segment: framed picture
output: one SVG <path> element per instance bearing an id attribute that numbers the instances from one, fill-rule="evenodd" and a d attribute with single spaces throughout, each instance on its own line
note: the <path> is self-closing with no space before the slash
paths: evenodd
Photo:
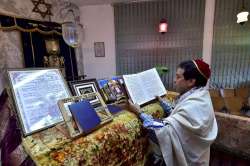
<path id="1" fill-rule="evenodd" d="M 73 81 L 69 82 L 69 84 L 71 88 L 73 94 L 77 96 L 78 96 L 91 93 L 95 92 L 99 93 L 100 90 L 97 83 L 96 79 L 86 79 L 88 80 L 83 80 Z M 88 99 L 90 103 L 96 105 L 94 104 L 99 104 L 100 102 L 96 96 L 93 96 Z"/>
<path id="2" fill-rule="evenodd" d="M 115 76 L 109 79 L 101 79 L 97 81 L 101 90 L 102 95 L 106 103 L 121 103 L 126 101 L 127 100 L 127 96 L 123 79 L 121 76 Z"/>
<path id="3" fill-rule="evenodd" d="M 83 134 L 87 134 L 80 126 L 74 118 L 73 116 L 69 116 L 68 111 L 70 103 L 71 104 L 79 102 L 85 99 L 94 98 L 98 98 L 99 102 L 100 100 L 100 105 L 99 107 L 95 107 L 91 104 L 92 105 L 101 121 L 101 123 L 93 129 L 91 130 L 93 131 L 97 129 L 107 123 L 111 121 L 112 121 L 113 117 L 100 95 L 99 93 L 95 92 L 93 93 L 89 93 L 77 96 L 74 96 L 72 97 L 59 100 L 58 104 L 61 111 L 64 119 L 68 128 L 69 134 L 72 138 L 77 137 Z M 83 113 L 80 115 L 84 116 L 84 110 L 83 108 Z"/>
<path id="4" fill-rule="evenodd" d="M 95 57 L 105 57 L 105 47 L 104 42 L 94 42 L 94 47 Z"/>
<path id="5" fill-rule="evenodd" d="M 70 97 L 71 94 L 63 77 L 59 69 L 42 69 L 35 68 L 31 69 L 10 69 L 7 71 L 11 89 L 16 107 L 18 116 L 25 136 L 29 135 L 37 131 L 43 130 L 56 124 L 63 121 L 63 117 L 57 104 L 58 100 Z"/>

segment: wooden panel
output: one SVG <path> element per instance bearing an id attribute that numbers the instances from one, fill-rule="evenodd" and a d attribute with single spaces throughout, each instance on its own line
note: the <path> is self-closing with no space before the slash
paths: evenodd
<path id="1" fill-rule="evenodd" d="M 245 87 L 247 88 L 241 87 L 243 88 L 237 88 L 235 91 L 235 95 L 238 96 L 245 98 L 248 98 L 249 96 L 249 88 Z"/>

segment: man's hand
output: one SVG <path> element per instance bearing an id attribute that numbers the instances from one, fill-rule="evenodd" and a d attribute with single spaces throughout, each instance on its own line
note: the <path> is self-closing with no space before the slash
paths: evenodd
<path id="1" fill-rule="evenodd" d="M 135 113 L 138 117 L 139 115 L 141 110 L 139 105 L 137 104 L 132 103 L 132 101 L 130 100 L 128 100 L 129 104 L 129 111 Z"/>
<path id="2" fill-rule="evenodd" d="M 156 96 L 156 97 L 159 101 L 161 106 L 166 114 L 169 115 L 170 114 L 172 110 L 171 103 L 169 101 L 165 100 L 161 97 L 160 96 Z"/>

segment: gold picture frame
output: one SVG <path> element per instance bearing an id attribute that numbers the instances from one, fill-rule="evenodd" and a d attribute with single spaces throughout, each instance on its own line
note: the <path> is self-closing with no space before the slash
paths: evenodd
<path id="1" fill-rule="evenodd" d="M 65 81 L 59 69 L 53 68 L 28 68 L 24 69 L 8 69 L 7 72 L 11 90 L 16 108 L 16 111 L 25 137 L 39 131 L 46 129 L 55 125 L 63 121 L 63 117 L 57 104 L 57 101 L 64 98 L 71 97 L 71 94 Z"/>
<path id="2" fill-rule="evenodd" d="M 86 135 L 88 133 L 85 133 L 78 128 L 72 116 L 67 112 L 69 112 L 69 108 L 68 107 L 70 104 L 78 102 L 84 99 L 88 99 L 90 98 L 97 97 L 100 102 L 101 106 L 97 107 L 94 107 L 95 110 L 98 116 L 100 117 L 101 122 L 96 128 L 92 129 L 95 130 L 99 128 L 109 122 L 113 120 L 113 116 L 109 111 L 106 104 L 104 102 L 99 93 L 97 93 L 93 92 L 95 93 L 82 94 L 84 95 L 69 97 L 71 98 L 66 98 L 58 101 L 58 104 L 64 118 L 64 120 L 68 128 L 69 133 L 70 137 L 74 138 L 82 135 Z"/>

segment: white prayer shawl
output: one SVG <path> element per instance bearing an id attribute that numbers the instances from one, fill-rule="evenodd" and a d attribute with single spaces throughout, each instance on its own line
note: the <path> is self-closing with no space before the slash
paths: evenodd
<path id="1" fill-rule="evenodd" d="M 203 88 L 201 88 L 193 91 L 190 95 L 186 96 L 183 100 L 179 101 L 176 105 L 170 116 L 164 119 L 164 122 L 168 124 L 162 128 L 155 130 L 159 143 L 164 160 L 167 166 L 185 166 L 189 165 L 202 166 L 209 166 L 210 146 L 215 139 L 217 135 L 218 130 L 216 121 L 210 96 L 208 91 Z"/>

